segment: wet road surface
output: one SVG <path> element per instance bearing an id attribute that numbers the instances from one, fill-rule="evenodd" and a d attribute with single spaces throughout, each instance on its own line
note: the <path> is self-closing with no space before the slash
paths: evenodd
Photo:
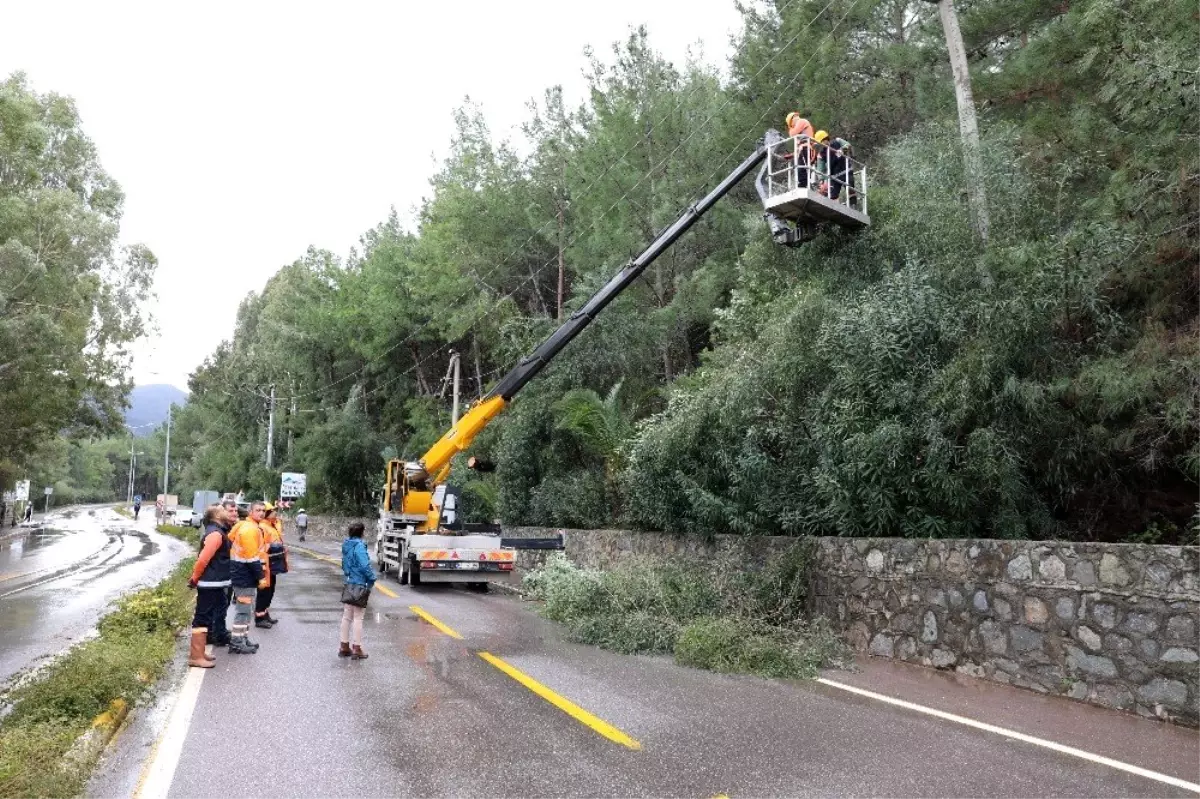
<path id="1" fill-rule="evenodd" d="M 98 620 L 116 598 L 129 591 L 159 582 L 191 549 L 183 542 L 154 532 L 153 513 L 143 513 L 137 523 L 120 516 L 107 505 L 54 511 L 38 528 L 3 528 L 0 540 L 0 683 L 91 635 Z"/>
<path id="2" fill-rule="evenodd" d="M 1191 791 L 1068 755 L 878 702 L 821 684 L 720 675 L 679 667 L 666 658 L 623 656 L 563 641 L 561 632 L 514 597 L 436 586 L 411 589 L 384 577 L 368 608 L 364 645 L 370 659 L 360 662 L 336 658 L 341 570 L 327 562 L 293 555 L 293 572 L 281 578 L 273 611 L 281 623 L 272 630 L 253 630 L 262 647 L 257 655 L 234 656 L 216 649 L 217 667 L 186 679 L 197 691 L 190 724 L 179 726 L 178 756 L 156 795 L 144 783 L 152 753 L 164 741 L 145 729 L 127 736 L 107 774 L 93 784 L 92 796 L 703 796 L 1196 796 Z M 1200 739 L 1194 731 L 976 681 L 882 674 L 869 669 L 854 675 L 830 674 L 881 692 L 892 692 L 1072 746 L 1085 748 L 1200 783 Z M 487 652 L 636 741 L 636 749 L 613 742 L 482 658 Z M 420 618 L 413 605 L 462 638 L 454 638 Z M 335 545 L 308 542 L 334 557 Z"/>

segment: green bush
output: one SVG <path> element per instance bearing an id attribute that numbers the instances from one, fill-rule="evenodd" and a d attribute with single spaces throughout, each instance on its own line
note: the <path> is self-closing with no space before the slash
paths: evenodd
<path id="1" fill-rule="evenodd" d="M 163 671 L 174 651 L 176 631 L 189 621 L 195 597 L 185 583 L 195 561 L 183 560 L 160 585 L 138 591 L 119 600 L 116 609 L 101 619 L 98 636 L 73 648 L 36 678 L 3 696 L 12 711 L 0 721 L 0 798 L 17 797 L 68 796 L 81 792 L 92 764 L 63 758 L 77 739 L 118 697 L 131 705 L 143 697 Z"/>
<path id="2" fill-rule="evenodd" d="M 673 563 L 635 563 L 607 571 L 579 568 L 558 554 L 524 578 L 526 596 L 543 601 L 543 614 L 565 626 L 571 639 L 623 653 L 673 654 L 678 663 L 723 672 L 751 673 L 771 677 L 813 677 L 821 666 L 839 664 L 848 659 L 848 651 L 824 621 L 808 622 L 802 617 L 810 549 L 805 542 L 800 542 L 762 571 L 710 570 Z"/>

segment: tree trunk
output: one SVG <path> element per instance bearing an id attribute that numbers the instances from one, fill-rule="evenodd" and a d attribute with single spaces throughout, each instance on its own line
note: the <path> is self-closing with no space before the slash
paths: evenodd
<path id="1" fill-rule="evenodd" d="M 558 203 L 557 211 L 558 231 L 558 272 L 557 295 L 557 319 L 560 323 L 563 318 L 564 276 L 565 271 L 563 241 L 564 218 L 561 198 Z"/>
<path id="2" fill-rule="evenodd" d="M 480 363 L 479 348 L 476 337 L 473 331 L 472 336 L 472 346 L 477 386 L 478 397 L 482 400 L 483 394 L 482 372 Z"/>
<path id="3" fill-rule="evenodd" d="M 984 173 L 980 150 L 978 127 L 965 48 L 955 9 L 952 0 L 938 0 L 939 13 L 943 26 L 954 79 L 956 96 L 966 171 L 968 195 L 976 230 L 985 245 L 988 241 L 990 227 L 986 191 L 983 180 Z"/>
<path id="4" fill-rule="evenodd" d="M 433 393 L 425 377 L 421 364 L 420 350 L 417 344 L 410 344 L 410 350 L 414 359 L 415 369 L 415 374 L 417 382 L 418 394 L 421 396 L 432 396 Z"/>

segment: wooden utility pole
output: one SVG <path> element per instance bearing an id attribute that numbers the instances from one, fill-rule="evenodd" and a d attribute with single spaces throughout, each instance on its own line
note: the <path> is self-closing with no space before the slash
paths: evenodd
<path id="1" fill-rule="evenodd" d="M 966 52 L 953 0 L 929 0 L 937 3 L 944 32 L 953 74 L 966 172 L 968 196 L 977 232 L 984 244 L 988 242 L 990 225 L 983 167 L 980 148 L 978 127 Z"/>
<path id="2" fill-rule="evenodd" d="M 268 435 L 267 439 L 265 463 L 268 469 L 273 468 L 274 425 L 276 396 L 274 383 L 272 384 L 269 405 Z"/>

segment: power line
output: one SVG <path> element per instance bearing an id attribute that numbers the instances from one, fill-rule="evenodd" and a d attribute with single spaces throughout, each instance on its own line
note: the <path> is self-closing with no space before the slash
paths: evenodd
<path id="1" fill-rule="evenodd" d="M 604 211 L 595 217 L 590 225 L 574 233 L 564 247 L 572 246 L 585 234 L 597 229 L 602 222 L 643 183 L 652 176 L 701 131 L 706 129 L 734 100 L 730 97 L 712 113 L 660 161 L 652 166 L 641 178 Z M 279 399 L 291 400 L 320 394 L 353 378 L 360 376 L 374 363 L 378 363 L 388 355 L 407 343 L 411 343 L 422 332 L 429 328 L 435 321 L 435 317 L 430 317 L 398 342 L 389 347 L 374 359 L 346 375 L 320 387 Z M 510 291 L 499 297 L 471 322 L 467 329 L 473 329 L 489 314 L 556 263 L 557 255 L 540 267 L 531 271 L 530 275 L 517 283 Z M 751 79 L 760 75 L 826 13 L 837 0 L 829 0 L 823 8 L 816 14 L 763 64 Z M 375 394 L 427 363 L 442 352 L 453 346 L 453 342 L 446 342 L 438 347 L 431 353 L 385 382 L 365 392 L 364 398 Z M 854 0 L 846 12 L 833 26 L 789 83 L 794 82 L 820 51 L 820 45 L 832 36 L 861 0 Z M 486 279 L 503 267 L 509 265 L 513 256 L 549 226 L 544 226 L 532 234 L 525 242 L 494 267 L 482 278 L 475 277 L 477 281 L 486 283 Z M 756 137 L 753 129 L 750 134 L 742 139 L 742 144 L 732 150 L 704 182 L 710 182 L 713 176 L 720 172 L 732 156 L 737 154 L 746 141 Z M 753 125 L 756 130 L 789 88 L 788 84 Z M 593 183 L 593 187 L 618 163 L 635 150 L 638 145 L 634 145 L 608 167 Z M 671 112 L 656 124 L 661 124 L 693 94 L 698 91 L 698 87 L 684 94 Z M 455 305 L 476 292 L 473 288 L 456 297 L 450 305 Z M 795 0 L 788 0 L 778 12 L 782 20 L 782 11 Z M 222 389 L 218 390 L 232 397 L 231 393 Z M 758 33 L 766 29 L 765 25 L 759 28 Z M 332 408 L 327 407 L 316 410 L 328 410 Z M 591 188 L 581 196 L 587 196 Z"/>
<path id="2" fill-rule="evenodd" d="M 528 244 L 558 223 L 554 220 L 537 229 L 523 242 L 502 258 L 498 263 L 482 276 L 471 275 L 475 281 L 487 287 L 487 280 L 501 269 L 512 265 L 513 259 L 526 248 Z M 680 149 L 681 144 L 673 150 L 667 159 L 654 166 L 628 190 L 607 210 L 594 220 L 588 231 L 593 230 L 613 210 Z M 825 13 L 837 0 L 830 1 L 788 42 L 773 54 L 754 76 L 759 75 Z M 581 194 L 579 199 L 589 196 L 606 176 L 640 146 L 639 142 L 614 159 L 600 175 L 592 180 L 591 186 Z M 364 366 L 323 386 L 278 399 L 289 400 L 319 394 L 360 374 L 366 370 Z M 435 320 L 431 317 L 402 339 L 377 356 L 375 360 L 380 360 L 414 339 L 432 325 Z M 505 299 L 511 298 L 521 287 L 533 282 L 553 261 L 533 271 L 528 279 L 521 280 L 514 289 L 499 299 L 491 308 L 472 323 L 472 327 Z M 648 129 L 648 134 L 664 123 L 701 89 L 698 85 L 681 95 L 674 107 Z M 694 129 L 684 142 L 688 141 L 715 118 L 715 112 L 700 126 Z M 456 297 L 451 304 L 456 305 L 476 291 L 471 289 Z M 797 0 L 787 0 L 776 12 L 781 21 L 783 12 Z M 575 244 L 582 234 L 577 231 L 563 248 Z M 755 32 L 760 33 L 766 29 L 769 23 L 764 23 Z M 718 111 L 723 110 L 732 101 L 726 101 Z M 465 248 L 471 249 L 469 241 L 464 241 Z"/>

